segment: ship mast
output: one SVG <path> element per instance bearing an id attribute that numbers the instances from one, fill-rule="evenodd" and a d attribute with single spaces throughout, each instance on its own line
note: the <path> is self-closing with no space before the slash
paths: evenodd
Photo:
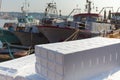
<path id="1" fill-rule="evenodd" d="M 93 2 L 89 0 L 86 0 L 86 4 L 85 8 L 86 6 L 85 10 L 88 11 L 86 12 L 90 14 L 92 10 L 92 9 L 96 9 L 96 13 L 98 11 L 98 7 L 95 7 Z"/>
<path id="2" fill-rule="evenodd" d="M 91 5 L 92 2 L 88 0 L 86 0 L 87 5 L 86 3 L 86 5 L 87 13 L 91 13 L 91 8 L 92 10 Z"/>
<path id="3" fill-rule="evenodd" d="M 23 14 L 23 15 L 28 16 L 29 6 L 29 2 L 28 4 L 27 0 L 25 0 L 25 3 L 24 1 L 22 8 L 21 6 L 21 10 Z"/>
<path id="4" fill-rule="evenodd" d="M 47 8 L 45 10 L 45 17 L 49 17 L 52 18 L 57 16 L 58 18 L 58 11 L 57 13 L 56 3 L 54 2 L 50 3 L 48 3 Z"/>

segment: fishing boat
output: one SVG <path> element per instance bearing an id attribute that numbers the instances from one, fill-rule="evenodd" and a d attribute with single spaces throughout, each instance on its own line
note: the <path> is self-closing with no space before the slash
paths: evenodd
<path id="1" fill-rule="evenodd" d="M 119 11 L 120 7 L 119 7 L 116 12 L 112 12 L 112 14 L 110 11 L 110 18 L 111 24 L 114 24 L 115 26 L 114 30 L 109 34 L 108 34 L 105 36 L 104 37 L 112 38 L 116 38 L 120 39 L 120 12 Z"/>
<path id="2" fill-rule="evenodd" d="M 72 37 L 72 41 L 74 39 L 81 39 L 88 38 L 92 37 L 97 36 L 104 32 L 108 32 L 111 31 L 111 27 L 110 29 L 111 24 L 107 24 L 107 23 L 100 22 L 102 18 L 102 16 L 100 14 L 96 13 L 91 13 L 92 8 L 91 7 L 92 2 L 87 0 L 86 1 L 86 7 L 87 13 L 83 13 L 75 14 L 73 17 L 73 21 L 68 21 L 68 17 L 76 10 L 79 10 L 77 9 L 73 9 L 73 10 L 67 18 L 61 18 L 61 16 L 58 16 L 57 13 L 58 13 L 56 9 L 57 9 L 56 7 L 56 3 L 49 3 L 46 9 L 45 10 L 45 16 L 42 20 L 42 24 L 39 26 L 38 27 L 40 32 L 41 32 L 46 36 L 50 43 L 51 42 L 57 42 L 61 41 L 68 40 Z"/>
<path id="3" fill-rule="evenodd" d="M 27 46 L 33 46 L 37 44 L 39 44 L 48 43 L 48 39 L 47 41 L 46 37 L 44 37 L 44 35 L 38 31 L 37 30 L 36 25 L 26 26 L 28 25 L 22 26 L 18 26 L 19 23 L 11 23 L 7 22 L 9 23 L 5 23 L 3 27 L 4 31 L 9 32 L 11 34 L 12 34 L 17 37 L 17 41 L 18 39 L 22 45 Z M 11 39 L 13 38 L 8 38 Z"/>
<path id="4" fill-rule="evenodd" d="M 111 18 L 111 23 L 115 25 L 116 29 L 120 29 L 120 12 L 119 11 L 120 7 L 119 7 L 116 12 L 111 13 L 111 17 L 110 20 Z"/>
<path id="5" fill-rule="evenodd" d="M 5 23 L 4 28 L 3 26 L 4 29 L 9 31 L 18 37 L 18 38 L 21 42 L 22 45 L 27 46 L 33 46 L 37 44 L 41 44 L 49 42 L 48 41 L 46 37 L 45 38 L 43 34 L 39 32 L 36 26 L 37 25 L 39 25 L 39 20 L 38 20 L 34 18 L 30 15 L 28 14 L 29 8 L 28 10 L 29 7 L 27 1 L 25 0 L 25 2 L 21 8 L 22 13 L 20 17 L 17 18 L 18 22 L 16 23 L 11 23 L 7 22 L 9 23 Z"/>

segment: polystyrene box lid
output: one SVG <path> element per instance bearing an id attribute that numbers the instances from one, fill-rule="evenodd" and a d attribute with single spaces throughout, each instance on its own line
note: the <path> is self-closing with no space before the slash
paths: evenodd
<path id="1" fill-rule="evenodd" d="M 49 44 L 37 45 L 37 47 L 46 49 L 47 50 L 51 50 L 57 53 L 66 54 L 68 54 L 78 52 L 92 49 L 97 48 L 108 46 L 115 44 L 119 44 L 120 42 L 120 40 L 118 39 L 109 38 L 99 37 L 96 37 L 92 38 L 85 39 L 79 40 L 77 40 L 65 42 L 53 43 Z"/>

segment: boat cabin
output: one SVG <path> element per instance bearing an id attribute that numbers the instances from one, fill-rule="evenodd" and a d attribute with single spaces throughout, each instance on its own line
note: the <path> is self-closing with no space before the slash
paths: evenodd
<path id="1" fill-rule="evenodd" d="M 100 20 L 101 18 L 102 17 L 98 14 L 94 13 L 80 13 L 82 14 L 77 14 L 73 16 L 73 20 L 77 22 L 81 22 L 85 23 L 86 21 L 89 22 L 95 22 Z"/>
<path id="2" fill-rule="evenodd" d="M 32 23 L 33 21 L 33 17 L 31 16 L 26 16 L 22 17 L 19 17 L 18 20 L 19 23 Z"/>
<path id="3" fill-rule="evenodd" d="M 116 28 L 120 28 L 120 12 L 115 12 L 117 13 L 110 13 L 112 14 L 111 23 L 114 24 L 115 24 Z"/>

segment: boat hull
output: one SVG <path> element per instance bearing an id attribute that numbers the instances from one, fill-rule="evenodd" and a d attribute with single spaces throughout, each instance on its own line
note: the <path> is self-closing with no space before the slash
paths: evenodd
<path id="1" fill-rule="evenodd" d="M 66 27 L 62 28 L 54 26 L 39 26 L 39 31 L 43 33 L 49 41 L 49 42 L 54 43 L 52 42 L 57 42 L 64 41 L 71 37 L 74 33 L 76 33 L 77 30 L 72 28 L 64 28 Z M 80 31 L 74 36 L 73 36 L 74 38 L 77 34 L 77 38 L 75 39 L 82 39 L 87 38 L 91 36 L 89 32 Z"/>
<path id="2" fill-rule="evenodd" d="M 0 40 L 4 43 L 17 44 L 21 44 L 21 43 L 17 36 L 10 32 L 11 31 L 0 29 Z"/>
<path id="3" fill-rule="evenodd" d="M 20 41 L 21 41 L 22 45 L 27 46 L 33 46 L 39 44 L 44 44 L 49 42 L 45 36 L 41 33 L 33 33 L 27 32 L 23 32 L 13 31 L 15 32 L 11 32 L 16 35 Z"/>
<path id="4" fill-rule="evenodd" d="M 10 49 L 0 49 L 0 62 L 3 61 L 9 60 L 13 58 L 11 57 L 14 56 L 12 57 L 16 58 L 22 57 L 28 55 L 28 50 L 16 49 L 12 49 L 14 48 Z M 12 56 L 10 55 L 10 51 L 12 54 Z"/>

